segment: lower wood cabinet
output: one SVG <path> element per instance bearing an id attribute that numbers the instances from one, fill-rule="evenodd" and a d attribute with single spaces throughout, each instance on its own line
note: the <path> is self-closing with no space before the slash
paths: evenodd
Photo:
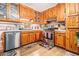
<path id="1" fill-rule="evenodd" d="M 35 38 L 36 40 L 35 35 L 35 34 L 36 33 L 32 32 L 30 33 L 29 34 L 29 43 L 35 42 Z"/>
<path id="2" fill-rule="evenodd" d="M 29 32 L 23 31 L 25 32 L 21 32 L 21 46 L 24 45 L 34 42 L 41 40 L 42 36 L 42 32 L 40 31 L 35 31 Z"/>
<path id="3" fill-rule="evenodd" d="M 67 50 L 75 52 L 79 54 L 79 47 L 76 45 L 79 44 L 77 38 L 78 40 L 77 35 L 76 33 L 79 32 L 79 29 L 67 29 L 66 38 L 66 48 Z"/>
<path id="4" fill-rule="evenodd" d="M 65 48 L 65 41 L 66 37 L 65 32 L 55 32 L 55 45 L 58 46 Z"/>
<path id="5" fill-rule="evenodd" d="M 4 52 L 5 44 L 5 40 L 4 42 L 5 38 L 5 33 L 2 33 L 1 38 L 2 42 L 0 42 L 1 46 L 0 49 L 0 53 L 3 53 Z"/>
<path id="6" fill-rule="evenodd" d="M 22 32 L 21 35 L 21 45 L 24 45 L 30 43 L 29 39 L 29 35 L 28 32 Z"/>

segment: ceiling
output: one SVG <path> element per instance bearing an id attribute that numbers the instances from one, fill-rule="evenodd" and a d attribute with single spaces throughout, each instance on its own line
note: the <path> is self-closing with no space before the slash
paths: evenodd
<path id="1" fill-rule="evenodd" d="M 41 12 L 49 8 L 53 7 L 57 5 L 57 3 L 25 3 L 26 6 L 30 7 L 35 10 Z"/>

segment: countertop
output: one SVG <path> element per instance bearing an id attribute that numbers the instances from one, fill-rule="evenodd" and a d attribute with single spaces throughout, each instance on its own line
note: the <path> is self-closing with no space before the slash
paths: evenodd
<path id="1" fill-rule="evenodd" d="M 0 32 L 15 32 L 26 31 L 39 31 L 37 30 L 3 30 Z M 40 31 L 42 31 L 41 29 Z"/>
<path id="2" fill-rule="evenodd" d="M 57 32 L 66 32 L 66 30 L 54 30 Z"/>

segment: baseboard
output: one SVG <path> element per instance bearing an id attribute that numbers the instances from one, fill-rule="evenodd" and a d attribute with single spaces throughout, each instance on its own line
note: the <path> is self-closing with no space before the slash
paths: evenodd
<path id="1" fill-rule="evenodd" d="M 64 48 L 56 45 L 55 46 L 63 49 L 72 53 L 79 55 L 79 53 L 74 52 Z"/>

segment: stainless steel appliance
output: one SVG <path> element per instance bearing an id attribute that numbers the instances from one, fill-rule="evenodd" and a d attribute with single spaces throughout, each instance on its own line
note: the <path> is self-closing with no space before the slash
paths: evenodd
<path id="1" fill-rule="evenodd" d="M 43 34 L 44 34 L 43 38 L 39 44 L 44 47 L 50 49 L 54 47 L 54 30 L 44 30 Z"/>
<path id="2" fill-rule="evenodd" d="M 15 32 L 15 48 L 20 47 L 20 32 Z"/>
<path id="3" fill-rule="evenodd" d="M 6 43 L 5 41 L 6 45 L 6 50 L 9 50 L 15 48 L 15 40 L 14 42 L 15 36 L 13 32 L 6 32 Z"/>
<path id="4" fill-rule="evenodd" d="M 6 42 L 5 46 L 6 44 L 5 51 L 19 47 L 20 47 L 20 37 L 19 39 L 20 35 L 20 32 L 15 32 L 11 31 L 13 32 L 6 32 L 6 37 L 5 44 Z"/>

